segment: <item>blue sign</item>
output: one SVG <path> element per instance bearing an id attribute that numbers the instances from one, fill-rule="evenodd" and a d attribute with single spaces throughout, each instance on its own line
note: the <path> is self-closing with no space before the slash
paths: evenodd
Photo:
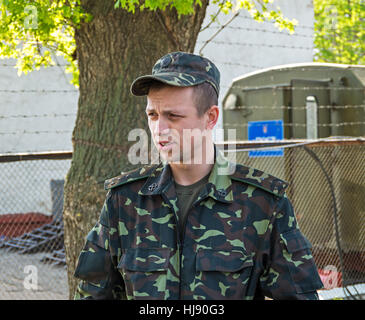
<path id="1" fill-rule="evenodd" d="M 283 139 L 283 120 L 269 120 L 265 121 L 252 121 L 248 122 L 248 140 L 253 141 L 275 141 Z M 275 148 L 277 149 L 272 149 L 261 151 L 249 151 L 249 157 L 280 157 L 284 155 L 283 148 Z"/>

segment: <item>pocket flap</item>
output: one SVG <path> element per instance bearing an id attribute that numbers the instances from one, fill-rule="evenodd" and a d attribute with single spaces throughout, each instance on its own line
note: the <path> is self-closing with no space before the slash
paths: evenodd
<path id="1" fill-rule="evenodd" d="M 199 249 L 196 258 L 196 270 L 201 271 L 214 271 L 231 272 L 235 272 L 240 270 L 246 267 L 253 265 L 253 261 L 251 256 L 246 254 L 241 251 L 229 251 L 209 249 Z"/>
<path id="2" fill-rule="evenodd" d="M 302 250 L 307 249 L 311 249 L 312 247 L 310 243 L 305 236 L 301 233 L 299 229 L 294 229 L 287 232 L 280 234 L 280 236 L 284 243 L 289 253 L 293 253 Z"/>
<path id="3" fill-rule="evenodd" d="M 118 268 L 125 269 L 133 271 L 148 272 L 155 271 L 163 271 L 168 268 L 169 260 L 171 249 L 167 248 L 129 248 L 123 255 L 118 265 Z"/>

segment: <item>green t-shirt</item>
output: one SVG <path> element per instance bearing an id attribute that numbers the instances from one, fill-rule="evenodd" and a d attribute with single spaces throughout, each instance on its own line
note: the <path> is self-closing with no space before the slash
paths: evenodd
<path id="1" fill-rule="evenodd" d="M 210 173 L 205 177 L 191 185 L 184 186 L 179 184 L 175 182 L 176 193 L 178 201 L 177 201 L 179 220 L 180 221 L 179 225 L 181 238 L 183 237 L 185 222 L 187 214 L 193 203 L 197 198 L 200 192 L 204 185 L 208 183 Z"/>

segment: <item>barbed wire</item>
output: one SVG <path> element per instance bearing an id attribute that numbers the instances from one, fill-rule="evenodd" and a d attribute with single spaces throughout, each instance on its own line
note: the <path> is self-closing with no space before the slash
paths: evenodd
<path id="1" fill-rule="evenodd" d="M 19 93 L 78 93 L 79 91 L 80 90 L 76 90 L 70 89 L 72 90 L 62 89 L 53 89 L 49 90 L 41 89 L 42 90 L 34 89 L 28 89 L 30 90 L 24 89 L 18 90 L 4 89 L 0 89 L 0 93 L 14 93 L 18 94 Z"/>
<path id="2" fill-rule="evenodd" d="M 208 42 L 213 43 L 219 45 L 227 45 L 256 47 L 280 48 L 290 49 L 305 50 L 312 50 L 315 48 L 313 47 L 294 46 L 275 44 L 255 43 L 247 43 L 237 42 L 225 41 L 215 40 L 211 40 Z M 198 40 L 197 43 L 204 44 L 206 43 L 206 40 Z"/>
<path id="3" fill-rule="evenodd" d="M 364 90 L 364 87 L 354 87 L 332 86 L 322 86 L 318 87 L 310 86 L 291 86 L 290 83 L 284 83 L 274 86 L 241 86 L 233 84 L 234 85 L 222 85 L 221 88 L 227 88 L 247 90 L 256 90 L 267 89 L 278 90 L 283 87 L 287 87 L 291 89 L 298 90 L 340 90 L 344 91 L 359 90 Z M 0 89 L 0 93 L 79 93 L 79 90 L 69 89 L 50 89 L 22 89 L 18 90 L 12 89 Z M 256 68 L 262 68 L 261 66 L 249 65 L 239 63 L 227 62 L 221 62 L 215 61 L 215 63 L 236 66 L 240 66 Z M 293 79 L 300 81 L 311 81 L 311 79 Z"/>
<path id="4" fill-rule="evenodd" d="M 314 26 L 305 25 L 301 25 L 299 24 L 295 26 L 295 28 L 299 28 L 304 29 L 314 30 Z M 240 15 L 238 18 L 240 19 L 252 21 L 253 18 L 250 16 L 244 15 Z M 273 25 L 274 24 L 270 21 L 262 21 L 262 23 L 271 25 L 272 27 Z"/>
<path id="5" fill-rule="evenodd" d="M 264 67 L 260 66 L 253 65 L 247 64 L 245 64 L 237 62 L 222 61 L 218 61 L 214 60 L 214 63 L 218 65 L 226 65 L 234 67 L 240 66 L 242 67 L 249 68 L 260 69 Z"/>
<path id="6" fill-rule="evenodd" d="M 283 105 L 279 106 L 259 105 L 249 105 L 245 106 L 237 106 L 229 110 L 260 110 L 306 110 L 308 106 L 302 105 L 304 106 L 287 106 Z M 61 114 L 51 113 L 49 114 L 43 114 L 21 115 L 15 115 L 1 116 L 0 114 L 0 119 L 18 119 L 39 118 L 48 118 L 71 117 L 76 117 L 78 113 L 67 113 Z M 319 105 L 316 109 L 365 109 L 365 105 Z"/>
<path id="7" fill-rule="evenodd" d="M 299 37 L 308 38 L 312 39 L 313 37 L 312 35 L 296 33 L 291 34 L 287 33 L 285 33 L 282 31 L 274 31 L 265 29 L 255 28 L 246 27 L 234 26 L 230 25 L 226 27 L 227 29 L 238 30 L 244 31 L 269 33 L 273 34 L 277 34 L 286 36 L 290 36 Z M 218 29 L 221 27 L 217 26 L 212 26 L 208 28 L 211 29 Z"/>
<path id="8" fill-rule="evenodd" d="M 252 105 L 249 105 L 245 106 L 238 106 L 228 110 L 239 110 L 264 109 L 275 110 L 279 109 L 286 110 L 306 110 L 308 106 L 283 106 L 285 105 L 279 106 L 270 106 Z M 318 108 L 316 109 L 365 109 L 365 105 L 342 105 L 344 106 L 338 105 L 340 106 L 334 105 L 321 105 L 316 107 Z"/>
<path id="9" fill-rule="evenodd" d="M 51 130 L 53 131 L 47 130 L 42 131 L 40 130 L 34 131 L 22 130 L 24 131 L 19 130 L 19 131 L 4 132 L 0 132 L 0 135 L 9 135 L 28 134 L 58 134 L 71 133 L 74 131 L 72 130 Z"/>
<path id="10" fill-rule="evenodd" d="M 8 156 L 16 154 L 19 154 L 19 151 L 15 149 L 11 150 L 5 151 L 1 151 L 0 157 L 1 156 Z M 27 153 L 34 154 L 38 154 L 42 152 L 49 152 L 48 149 L 43 151 L 38 149 L 33 149 L 35 150 L 22 150 L 22 153 L 27 154 Z M 49 160 L 47 159 L 41 160 L 35 159 L 38 161 L 54 161 L 55 159 Z M 50 152 L 62 152 L 65 150 L 53 150 Z M 72 156 L 68 159 L 60 159 L 63 160 L 70 161 Z M 4 163 L 8 162 L 7 160 L 6 162 L 2 162 Z M 57 159 L 59 162 L 60 160 Z"/>
<path id="11" fill-rule="evenodd" d="M 241 11 L 238 11 L 227 21 L 222 25 L 219 26 L 217 31 L 207 40 L 206 40 L 202 46 L 199 51 L 199 54 L 202 55 L 202 52 L 203 50 L 215 37 L 235 19 L 239 16 L 240 12 Z"/>
<path id="12" fill-rule="evenodd" d="M 228 153 L 235 152 L 249 152 L 253 150 L 259 150 L 261 151 L 279 149 L 295 148 L 308 145 L 312 145 L 318 143 L 324 144 L 329 143 L 347 143 L 351 141 L 355 141 L 364 142 L 364 138 L 360 137 L 335 137 L 330 137 L 321 138 L 313 139 L 303 139 L 303 141 L 296 141 L 291 144 L 291 139 L 283 141 L 284 140 L 268 141 L 259 141 L 251 140 L 252 146 L 247 146 L 243 148 L 229 148 L 223 151 Z M 270 143 L 280 143 L 277 145 L 261 146 Z M 258 143 L 263 144 L 260 146 L 255 146 L 254 143 Z"/>
<path id="13" fill-rule="evenodd" d="M 65 117 L 74 117 L 78 114 L 74 113 L 67 113 L 61 114 L 52 113 L 48 114 L 41 114 L 23 115 L 15 115 L 1 116 L 0 114 L 0 119 L 11 119 L 28 118 L 47 118 L 54 117 L 52 118 Z"/>
<path id="14" fill-rule="evenodd" d="M 330 90 L 349 91 L 353 90 L 356 91 L 360 90 L 364 90 L 364 88 L 362 87 L 355 87 L 333 86 L 330 85 L 326 86 L 291 86 L 290 83 L 284 83 L 275 85 L 257 86 L 242 86 L 234 84 L 230 86 L 226 86 L 233 89 L 250 90 L 258 90 L 267 89 L 278 90 L 283 88 L 284 87 L 288 89 L 301 90 L 307 91 L 310 90 Z M 309 81 L 309 82 L 314 80 L 312 79 L 293 79 L 291 80 L 303 81 L 301 82 Z M 326 83 L 323 84 L 327 84 L 327 81 Z"/>
<path id="15" fill-rule="evenodd" d="M 341 123 L 320 123 L 316 125 L 319 127 L 333 127 L 350 126 L 361 125 L 365 125 L 365 122 L 343 122 Z M 248 127 L 249 125 L 249 123 L 238 123 L 240 124 L 232 123 L 224 123 L 225 127 L 229 126 L 241 128 L 244 127 Z M 284 123 L 283 126 L 286 127 L 307 127 L 307 124 L 303 123 Z"/>
<path id="16" fill-rule="evenodd" d="M 1 132 L 0 131 L 0 135 L 13 135 L 36 134 L 60 134 L 71 133 L 74 131 L 72 130 L 38 130 L 34 131 L 22 130 L 17 130 L 19 131 Z M 352 126 L 365 125 L 365 121 L 360 121 L 356 122 L 352 122 L 330 123 L 318 123 L 317 126 L 320 127 L 333 127 Z M 240 128 L 249 126 L 249 123 L 224 123 L 225 127 L 235 127 Z M 307 127 L 307 123 L 284 123 L 283 126 L 286 127 Z"/>
<path id="17" fill-rule="evenodd" d="M 17 67 L 16 64 L 2 63 L 0 63 L 0 67 L 15 67 L 13 68 Z M 57 64 L 53 64 L 46 67 L 66 67 L 70 66 L 65 64 L 61 64 L 55 63 Z"/>

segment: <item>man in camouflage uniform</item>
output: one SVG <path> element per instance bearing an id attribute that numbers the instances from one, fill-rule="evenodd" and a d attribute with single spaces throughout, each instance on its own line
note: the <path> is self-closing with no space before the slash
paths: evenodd
<path id="1" fill-rule="evenodd" d="M 219 70 L 208 59 L 192 54 L 176 52 L 168 54 L 157 61 L 150 75 L 137 78 L 130 89 L 134 95 L 147 95 L 147 117 L 153 140 L 163 160 L 160 164 L 145 166 L 106 181 L 105 188 L 108 192 L 99 220 L 87 236 L 85 245 L 80 255 L 75 275 L 80 281 L 75 298 L 111 299 L 262 299 L 266 297 L 274 299 L 318 299 L 316 290 L 322 287 L 310 250 L 310 244 L 299 230 L 292 206 L 285 193 L 287 183 L 261 171 L 227 161 L 213 144 L 211 132 L 218 119 Z M 203 140 L 182 136 L 183 130 L 196 128 L 208 132 Z M 202 163 L 184 161 L 193 159 L 202 151 Z"/>

